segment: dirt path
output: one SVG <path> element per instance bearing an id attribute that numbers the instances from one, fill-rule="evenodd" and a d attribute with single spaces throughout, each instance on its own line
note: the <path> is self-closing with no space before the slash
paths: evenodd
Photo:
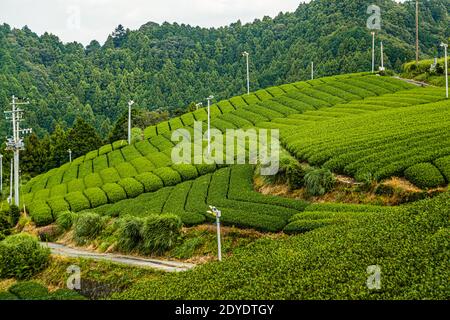
<path id="1" fill-rule="evenodd" d="M 186 271 L 196 266 L 193 264 L 171 261 L 152 259 L 147 259 L 131 256 L 119 255 L 115 254 L 99 253 L 67 247 L 63 245 L 54 243 L 45 243 L 41 242 L 42 246 L 50 248 L 52 254 L 65 257 L 78 258 L 82 258 L 107 261 L 140 267 L 152 268 L 169 272 L 177 272 Z"/>

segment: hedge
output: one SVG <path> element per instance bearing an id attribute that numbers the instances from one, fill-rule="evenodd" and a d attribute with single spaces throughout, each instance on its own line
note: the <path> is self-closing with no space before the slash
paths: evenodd
<path id="1" fill-rule="evenodd" d="M 84 194 L 90 202 L 91 208 L 100 207 L 98 206 L 104 205 L 108 203 L 108 199 L 104 191 L 98 187 L 94 187 L 96 188 L 89 188 L 85 190 L 84 189 Z"/>
<path id="2" fill-rule="evenodd" d="M 98 158 L 98 150 L 93 150 L 95 151 L 88 152 L 85 156 L 85 161 L 92 160 L 96 158 L 97 156 Z"/>
<path id="3" fill-rule="evenodd" d="M 164 184 L 162 180 L 156 175 L 150 172 L 146 172 L 138 175 L 134 178 L 138 181 L 144 186 L 145 192 L 151 192 L 155 191 L 164 187 Z"/>
<path id="4" fill-rule="evenodd" d="M 193 124 L 195 120 L 193 114 L 191 113 L 188 113 L 181 115 L 180 119 L 182 120 L 185 126 L 189 126 Z"/>
<path id="5" fill-rule="evenodd" d="M 48 294 L 48 289 L 40 284 L 32 281 L 26 281 L 24 282 L 20 282 L 13 285 L 9 288 L 9 292 L 13 294 L 22 300 L 41 300 L 46 298 Z"/>
<path id="6" fill-rule="evenodd" d="M 128 145 L 128 142 L 125 140 L 119 140 L 112 143 L 113 150 L 117 150 L 122 148 Z"/>
<path id="7" fill-rule="evenodd" d="M 103 183 L 114 183 L 120 180 L 120 176 L 116 168 L 109 168 L 102 170 L 100 173 L 101 181 L 102 179 Z M 100 186 L 99 184 L 98 187 Z"/>
<path id="8" fill-rule="evenodd" d="M 29 207 L 30 215 L 34 223 L 38 226 L 45 226 L 52 223 L 54 219 L 52 215 L 52 211 L 48 204 L 44 201 L 33 201 L 30 205 Z"/>
<path id="9" fill-rule="evenodd" d="M 347 221 L 343 219 L 317 219 L 315 220 L 296 220 L 288 224 L 283 230 L 283 232 L 287 234 L 291 234 L 304 233 L 310 231 L 330 225 L 338 223 L 341 223 Z"/>
<path id="10" fill-rule="evenodd" d="M 140 182 L 135 179 L 131 178 L 124 178 L 119 181 L 118 184 L 124 189 L 126 193 L 128 198 L 134 198 L 136 197 L 144 192 L 144 187 Z"/>
<path id="11" fill-rule="evenodd" d="M 63 177 L 62 182 L 64 183 L 78 178 L 78 175 L 79 165 L 74 165 L 72 164 L 69 168 L 69 169 L 65 171 Z"/>
<path id="12" fill-rule="evenodd" d="M 165 187 L 170 186 L 172 186 L 182 182 L 182 179 L 179 173 L 171 168 L 167 167 L 163 167 L 154 170 L 153 173 L 159 177 L 160 177 L 163 182 Z"/>
<path id="13" fill-rule="evenodd" d="M 108 168 L 108 162 L 107 155 L 103 155 L 93 159 L 93 166 L 94 172 L 99 172 L 103 170 L 104 169 Z"/>
<path id="14" fill-rule="evenodd" d="M 107 183 L 101 187 L 102 189 L 106 194 L 108 198 L 108 203 L 114 203 L 127 198 L 126 192 L 125 191 L 121 186 L 116 183 Z"/>
<path id="15" fill-rule="evenodd" d="M 59 196 L 61 197 L 54 197 L 47 200 L 47 203 L 49 206 L 51 208 L 53 217 L 57 217 L 56 216 L 57 213 L 66 211 L 70 210 L 70 206 L 68 202 L 64 199 L 64 196 Z"/>
<path id="16" fill-rule="evenodd" d="M 93 171 L 92 160 L 88 160 L 80 164 L 78 176 L 80 178 L 82 178 L 92 173 L 93 173 Z"/>
<path id="17" fill-rule="evenodd" d="M 149 159 L 153 164 L 156 168 L 164 167 L 169 165 L 171 164 L 171 160 L 168 156 L 161 152 L 157 152 L 159 153 L 152 153 L 147 155 L 147 159 Z"/>
<path id="18" fill-rule="evenodd" d="M 183 181 L 187 180 L 191 180 L 197 178 L 199 174 L 195 166 L 190 164 L 175 164 L 177 165 L 172 165 L 172 168 L 179 173 Z"/>
<path id="19" fill-rule="evenodd" d="M 147 127 L 144 131 L 144 135 L 145 139 L 148 139 L 157 135 L 156 130 L 156 126 L 151 126 Z"/>
<path id="20" fill-rule="evenodd" d="M 133 146 L 135 145 L 130 145 L 121 149 L 122 154 L 126 161 L 130 161 L 134 159 L 142 156 L 142 154 Z"/>
<path id="21" fill-rule="evenodd" d="M 82 179 L 78 179 L 68 182 L 67 187 L 67 191 L 68 193 L 75 192 L 82 192 L 85 188 L 84 180 Z"/>
<path id="22" fill-rule="evenodd" d="M 435 164 L 436 166 L 447 180 L 447 183 L 450 183 L 450 156 L 446 156 L 448 157 L 445 157 L 435 160 Z"/>
<path id="23" fill-rule="evenodd" d="M 34 195 L 33 201 L 46 200 L 50 195 L 50 189 L 44 189 L 37 191 Z"/>
<path id="24" fill-rule="evenodd" d="M 216 171 L 217 167 L 215 163 L 211 164 L 208 164 L 204 163 L 202 164 L 196 164 L 195 167 L 196 167 L 199 174 L 199 175 L 203 175 L 214 172 Z"/>
<path id="25" fill-rule="evenodd" d="M 155 168 L 151 161 L 144 157 L 140 157 L 131 161 L 131 163 L 134 167 L 139 175 L 141 173 L 147 172 Z"/>
<path id="26" fill-rule="evenodd" d="M 88 199 L 82 194 L 84 193 L 77 191 L 79 192 L 75 192 L 69 193 L 65 196 L 65 200 L 69 203 L 70 207 L 70 211 L 77 212 L 91 208 L 90 207 L 90 203 Z"/>
<path id="27" fill-rule="evenodd" d="M 116 168 L 121 178 L 124 178 L 133 177 L 137 175 L 137 172 L 135 168 L 128 162 L 124 162 L 124 163 L 119 164 Z"/>
<path id="28" fill-rule="evenodd" d="M 136 143 L 135 146 L 138 151 L 143 155 L 145 156 L 151 153 L 159 152 L 158 149 L 151 145 L 149 141 L 147 139 Z"/>
<path id="29" fill-rule="evenodd" d="M 101 176 L 97 173 L 94 173 L 86 176 L 85 175 L 84 181 L 86 188 L 100 187 L 104 184 L 103 183 Z"/>
<path id="30" fill-rule="evenodd" d="M 113 151 L 107 155 L 108 157 L 108 162 L 110 167 L 114 167 L 121 163 L 125 161 L 123 156 L 121 150 L 116 150 L 114 151 Z"/>
<path id="31" fill-rule="evenodd" d="M 56 173 L 50 176 L 49 177 L 46 186 L 47 187 L 49 188 L 59 184 L 61 183 L 63 178 L 64 172 L 65 171 L 59 170 Z"/>
<path id="32" fill-rule="evenodd" d="M 423 189 L 437 187 L 445 184 L 445 180 L 441 173 L 435 166 L 430 163 L 420 163 L 408 168 L 404 173 L 406 178 L 417 186 Z"/>
<path id="33" fill-rule="evenodd" d="M 99 155 L 103 155 L 108 153 L 112 151 L 112 145 L 110 144 L 106 144 L 108 145 L 105 145 L 99 148 Z"/>

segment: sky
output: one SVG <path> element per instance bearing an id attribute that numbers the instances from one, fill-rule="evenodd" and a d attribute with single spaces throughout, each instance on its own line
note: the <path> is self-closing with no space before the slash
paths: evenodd
<path id="1" fill-rule="evenodd" d="M 76 41 L 86 45 L 93 39 L 103 43 L 119 24 L 133 30 L 150 21 L 161 23 L 166 21 L 196 25 L 204 27 L 217 27 L 227 25 L 240 19 L 243 23 L 250 22 L 257 18 L 261 18 L 266 15 L 273 17 L 280 12 L 292 12 L 296 10 L 300 2 L 309 2 L 302 0 L 0 0 L 0 24 L 6 23 L 13 27 L 20 28 L 26 25 L 34 32 L 40 35 L 47 32 L 57 35 L 64 42 Z"/>

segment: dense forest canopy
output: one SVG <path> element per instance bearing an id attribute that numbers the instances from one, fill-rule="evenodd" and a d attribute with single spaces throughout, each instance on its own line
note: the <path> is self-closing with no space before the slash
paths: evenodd
<path id="1" fill-rule="evenodd" d="M 63 43 L 54 35 L 46 34 L 39 36 L 26 27 L 12 30 L 7 24 L 0 25 L 0 100 L 3 110 L 9 107 L 11 94 L 28 98 L 31 103 L 28 107 L 26 126 L 32 127 L 40 138 L 59 127 L 70 128 L 79 116 L 97 129 L 103 139 L 108 136 L 114 124 L 127 108 L 127 100 L 134 99 L 137 107 L 148 110 L 160 109 L 173 111 L 194 101 L 200 101 L 211 94 L 221 99 L 245 92 L 245 60 L 240 53 L 245 50 L 250 53 L 252 90 L 291 81 L 308 79 L 310 61 L 315 61 L 317 76 L 370 70 L 371 35 L 366 28 L 367 6 L 374 3 L 382 7 L 382 29 L 377 37 L 384 41 L 387 67 L 397 69 L 405 62 L 414 58 L 414 0 L 400 4 L 390 0 L 316 0 L 306 4 L 301 4 L 294 13 L 281 13 L 275 18 L 266 17 L 244 25 L 238 21 L 226 27 L 209 29 L 174 23 L 147 23 L 138 30 L 130 30 L 120 26 L 111 34 L 102 46 L 95 40 L 85 47 L 78 43 Z M 449 0 L 421 0 L 421 31 L 420 36 L 422 57 L 436 56 L 439 42 L 449 37 Z M 7 134 L 8 123 L 1 120 L 0 133 L 3 138 Z"/>

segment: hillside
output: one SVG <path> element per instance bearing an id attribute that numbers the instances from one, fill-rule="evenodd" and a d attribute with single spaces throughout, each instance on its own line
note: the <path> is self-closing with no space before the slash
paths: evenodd
<path id="1" fill-rule="evenodd" d="M 383 25 L 378 38 L 384 41 L 386 67 L 399 71 L 402 64 L 413 59 L 414 31 L 414 2 L 409 0 L 400 5 L 390 0 L 316 0 L 306 4 L 301 4 L 295 12 L 280 14 L 273 19 L 266 17 L 244 25 L 238 22 L 222 28 L 208 29 L 184 25 L 166 23 L 159 25 L 149 22 L 137 30 L 118 29 L 101 45 L 104 39 L 98 39 L 86 47 L 76 43 L 62 43 L 56 36 L 48 34 L 37 36 L 30 28 L 12 29 L 6 24 L 0 26 L 0 105 L 7 106 L 12 95 L 29 98 L 31 102 L 25 125 L 32 127 L 40 136 L 53 131 L 57 122 L 70 127 L 78 115 L 95 126 L 103 136 L 107 136 L 112 124 L 125 111 L 128 99 L 135 99 L 139 108 L 150 109 L 163 108 L 172 110 L 203 99 L 213 93 L 220 100 L 245 92 L 245 67 L 241 52 L 245 50 L 250 53 L 252 90 L 310 78 L 309 63 L 315 61 L 317 76 L 366 71 L 370 69 L 370 57 L 371 37 L 366 28 L 366 6 L 375 3 L 381 6 L 383 14 Z M 441 40 L 449 37 L 449 8 L 447 0 L 434 0 L 421 3 L 421 52 L 424 57 L 433 57 L 437 46 Z M 6 122 L 0 122 L 0 135 L 4 137 L 8 129 Z"/>
<path id="2" fill-rule="evenodd" d="M 246 128 L 255 127 L 280 129 L 281 144 L 298 159 L 306 161 L 311 165 L 328 168 L 337 173 L 343 173 L 365 183 L 380 181 L 394 176 L 405 177 L 423 189 L 448 185 L 450 148 L 445 129 L 450 122 L 448 104 L 443 89 L 431 87 L 420 88 L 397 79 L 366 74 L 354 74 L 319 79 L 274 87 L 219 102 L 211 107 L 212 126 L 224 132 L 228 128 Z M 194 225 L 204 222 L 206 205 L 213 202 L 224 209 L 224 223 L 268 231 L 281 231 L 292 217 L 304 209 L 304 204 L 300 201 L 261 195 L 253 191 L 253 171 L 251 167 L 221 168 L 215 165 L 175 165 L 171 163 L 172 142 L 170 137 L 173 130 L 184 128 L 193 133 L 193 120 L 205 120 L 207 115 L 205 109 L 198 110 L 145 129 L 146 140 L 128 146 L 123 140 L 107 145 L 45 174 L 36 177 L 23 187 L 23 202 L 28 208 L 34 221 L 40 225 L 46 225 L 55 220 L 59 213 L 68 210 L 76 212 L 92 208 L 103 214 L 125 215 L 131 206 L 136 210 L 153 214 L 172 213 L 179 215 L 185 224 Z"/>

